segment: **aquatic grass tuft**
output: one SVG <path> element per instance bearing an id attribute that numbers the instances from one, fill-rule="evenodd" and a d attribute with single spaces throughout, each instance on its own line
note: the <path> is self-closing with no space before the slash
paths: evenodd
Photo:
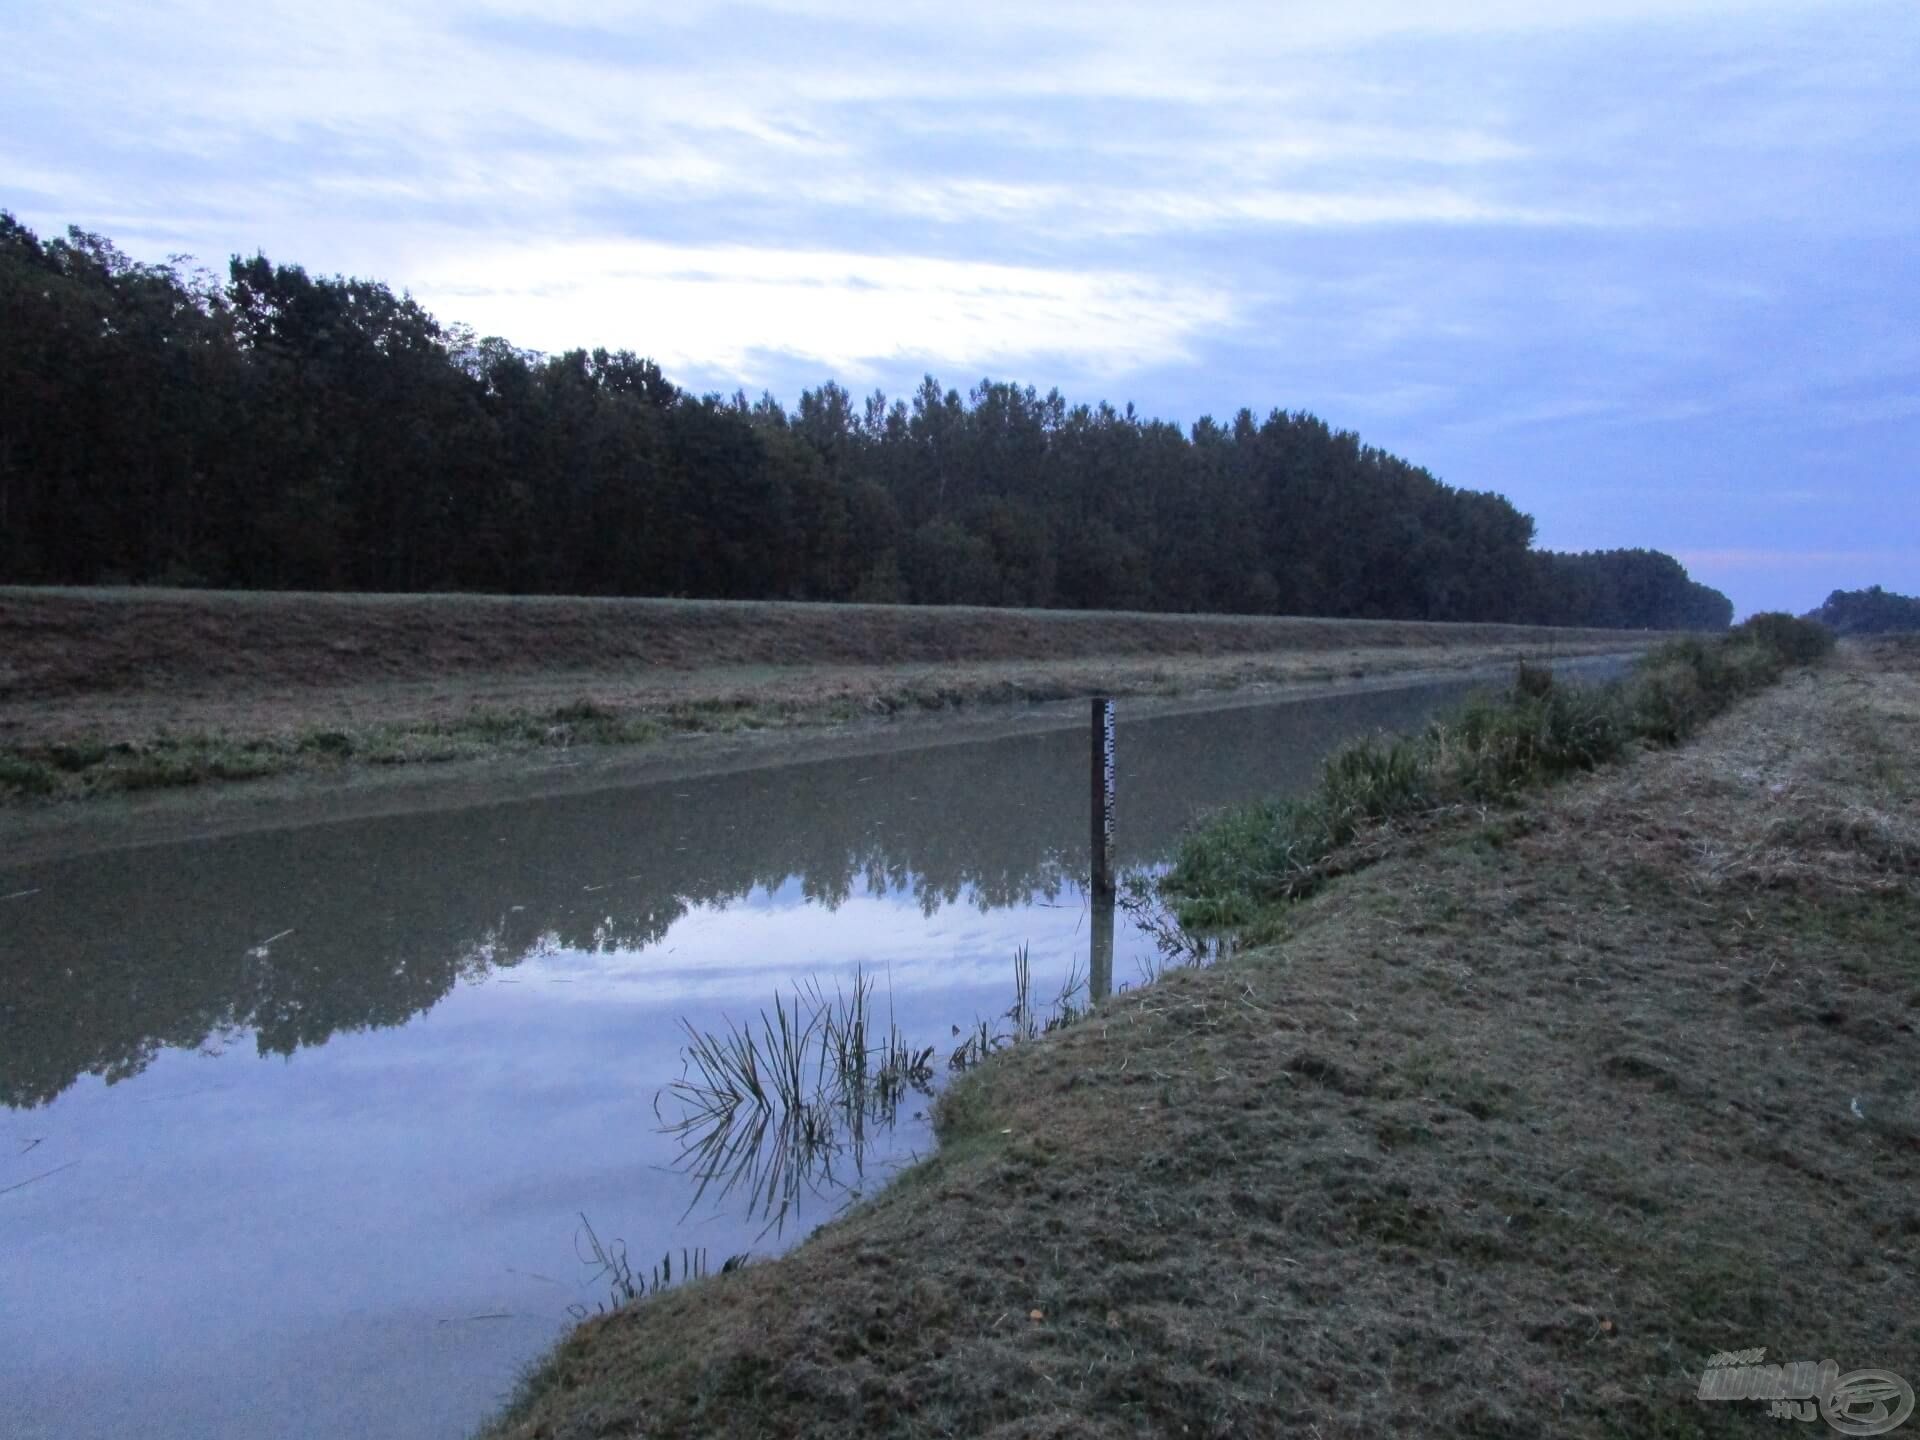
<path id="1" fill-rule="evenodd" d="M 868 1042 L 874 978 L 857 969 L 850 989 L 843 990 L 837 983 L 832 997 L 825 996 L 816 981 L 807 981 L 799 991 L 819 1019 L 821 1038 L 816 1088 L 848 1093 L 864 1090 L 868 1082 L 870 1056 Z"/>
<path id="2" fill-rule="evenodd" d="M 1020 1038 L 1030 1038 L 1036 1033 L 1031 1000 L 1031 968 L 1029 947 L 1023 943 L 1016 952 L 1013 961 L 1015 998 L 1006 1015 L 1013 1025 L 1013 1034 Z"/>
<path id="3" fill-rule="evenodd" d="M 1030 949 L 1024 944 L 1015 953 L 1013 961 L 1015 995 L 1012 1005 L 999 1017 L 1009 1023 L 1009 1029 L 999 1031 L 991 1020 L 977 1018 L 970 1028 L 952 1027 L 952 1035 L 960 1040 L 949 1056 L 948 1069 L 955 1072 L 968 1071 L 1008 1045 L 1035 1040 L 1082 1019 L 1089 1009 L 1087 975 L 1078 959 L 1071 961 L 1061 987 L 1043 1014 L 1033 1001 Z"/>
<path id="4" fill-rule="evenodd" d="M 1218 956 L 1219 942 L 1211 936 L 1185 928 L 1165 903 L 1155 878 L 1143 873 L 1123 877 L 1116 900 L 1117 906 L 1126 913 L 1133 924 L 1153 940 L 1159 959 L 1143 966 L 1143 982 L 1151 983 L 1167 970 L 1177 968 L 1195 968 L 1209 963 Z"/>
<path id="5" fill-rule="evenodd" d="M 1088 997 L 1088 975 L 1076 956 L 1070 963 L 1060 989 L 1051 1003 L 1047 1016 L 1041 1026 L 1041 1033 L 1049 1034 L 1076 1023 L 1085 1016 L 1090 1008 Z"/>
<path id="6" fill-rule="evenodd" d="M 997 1036 L 986 1019 L 977 1019 L 972 1028 L 963 1032 L 960 1026 L 953 1027 L 953 1035 L 962 1037 L 961 1042 L 950 1054 L 948 1064 L 950 1071 L 961 1072 L 970 1069 L 982 1062 L 1006 1041 L 1006 1036 Z"/>
<path id="7" fill-rule="evenodd" d="M 691 1209 L 717 1184 L 720 1198 L 743 1189 L 751 1211 L 778 1226 L 806 1193 L 838 1182 L 837 1171 L 844 1164 L 861 1173 L 869 1123 L 891 1125 L 905 1095 L 931 1086 L 933 1048 L 910 1045 L 890 1018 L 877 1044 L 876 977 L 857 969 L 850 983 L 828 992 L 815 980 L 804 982 L 744 1025 L 727 1020 L 718 1031 L 702 1031 L 685 1022 L 682 1075 L 656 1096 L 655 1109 L 665 1131 L 681 1140 L 676 1165 L 699 1179 Z"/>
<path id="8" fill-rule="evenodd" d="M 708 1251 L 703 1247 L 682 1247 L 677 1274 L 671 1249 L 644 1274 L 633 1271 L 624 1239 L 602 1242 L 584 1212 L 580 1214 L 581 1228 L 576 1234 L 576 1253 L 583 1264 L 595 1267 L 594 1280 L 608 1286 L 608 1300 L 593 1307 L 597 1313 L 610 1313 L 678 1285 L 702 1279 L 709 1274 Z M 748 1254 L 731 1255 L 723 1262 L 720 1273 L 730 1273 L 748 1262 Z M 590 1312 L 584 1305 L 569 1305 L 568 1311 L 578 1320 L 585 1320 Z"/>
<path id="9" fill-rule="evenodd" d="M 663 1131 L 680 1142 L 674 1165 L 697 1179 L 688 1213 L 706 1197 L 745 1196 L 749 1213 L 765 1217 L 769 1229 L 780 1227 L 808 1194 L 855 1187 L 864 1172 L 871 1127 L 891 1128 L 908 1095 L 932 1095 L 936 1047 L 911 1043 L 893 1018 L 890 985 L 884 1027 L 877 1008 L 878 978 L 858 969 L 850 981 L 828 990 L 816 980 L 804 981 L 745 1024 L 726 1019 L 718 1030 L 704 1032 L 683 1020 L 682 1074 L 656 1095 L 655 1110 Z M 1056 1031 L 1087 1014 L 1087 974 L 1077 962 L 1071 965 L 1058 993 L 1043 1015 L 1032 999 L 1031 955 L 1023 945 L 1014 959 L 1015 1000 L 1002 1018 L 1012 1022 L 1009 1030 L 979 1019 L 948 1058 L 949 1070 L 965 1071 L 1010 1044 Z"/>
<path id="10" fill-rule="evenodd" d="M 895 1103 L 907 1090 L 923 1090 L 930 1084 L 933 1074 L 932 1059 L 935 1047 L 929 1045 L 914 1050 L 897 1030 L 892 1030 L 882 1051 L 882 1064 L 875 1077 L 876 1090 Z"/>

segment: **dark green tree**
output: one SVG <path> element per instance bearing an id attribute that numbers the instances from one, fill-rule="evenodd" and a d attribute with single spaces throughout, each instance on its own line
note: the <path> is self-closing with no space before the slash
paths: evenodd
<path id="1" fill-rule="evenodd" d="M 1502 496 L 1460 489 L 1303 411 L 1202 419 L 1188 432 L 1106 403 L 1090 406 L 986 377 L 964 396 L 928 375 L 908 399 L 855 398 L 834 382 L 803 393 L 791 415 L 772 395 L 689 396 L 633 351 L 576 350 L 549 357 L 449 326 L 377 281 L 315 275 L 260 255 L 233 258 L 222 281 L 181 259 L 145 266 L 83 231 L 49 242 L 0 213 L 0 580 L 30 583 L 147 583 L 417 591 L 433 589 L 1151 609 L 1694 628 L 1725 626 L 1732 606 L 1668 556 L 1640 549 L 1563 556 L 1533 549 L 1533 521 Z M 1877 591 L 1829 600 L 1836 624 L 1883 625 L 1912 603 Z"/>

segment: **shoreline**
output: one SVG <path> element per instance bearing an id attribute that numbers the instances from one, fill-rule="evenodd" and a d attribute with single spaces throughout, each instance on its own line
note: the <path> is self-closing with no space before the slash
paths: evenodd
<path id="1" fill-rule="evenodd" d="M 488 742 L 461 746 L 462 753 L 395 764 L 335 760 L 323 753 L 293 753 L 284 769 L 246 779 L 203 779 L 136 790 L 111 790 L 0 804 L 0 842 L 14 863 L 27 864 L 101 851 L 422 811 L 480 807 L 772 766 L 990 739 L 1084 723 L 1085 698 L 1103 692 L 1123 699 L 1126 719 L 1318 699 L 1377 690 L 1498 679 L 1521 660 L 1606 663 L 1639 653 L 1641 635 L 1594 642 L 1475 648 L 1438 655 L 1422 650 L 1343 654 L 1344 670 L 1313 654 L 1243 655 L 1212 663 L 1089 661 L 970 676 L 951 666 L 929 673 L 877 666 L 858 678 L 869 694 L 896 702 L 877 708 L 848 706 L 845 671 L 802 672 L 736 687 L 707 717 L 713 728 L 662 729 L 625 743 Z M 629 688 L 608 710 L 644 717 L 654 696 Z M 237 722 L 247 713 L 244 696 L 224 703 Z M 810 703 L 789 698 L 810 688 L 826 691 Z"/>
<path id="2" fill-rule="evenodd" d="M 934 1155 L 785 1255 L 662 1293 L 585 1323 L 562 1342 L 485 1435 L 945 1433 L 1035 1434 L 1308 1432 L 1333 1440 L 1392 1434 L 1710 1434 L 1765 1419 L 1765 1408 L 1701 1401 L 1699 1379 L 1712 1354 L 1745 1348 L 1920 1378 L 1920 1327 L 1905 1304 L 1920 1148 L 1914 1007 L 1920 998 L 1920 777 L 1911 765 L 1920 704 L 1916 656 L 1854 648 L 1742 700 L 1692 737 L 1498 807 L 1459 806 L 1426 822 L 1368 832 L 1362 860 L 1254 925 L 1252 948 L 1109 1000 L 1066 1031 L 1009 1049 L 954 1083 L 939 1102 Z"/>

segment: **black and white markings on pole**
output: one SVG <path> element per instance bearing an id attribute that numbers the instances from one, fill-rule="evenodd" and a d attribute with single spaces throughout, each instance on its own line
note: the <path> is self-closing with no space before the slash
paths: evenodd
<path id="1" fill-rule="evenodd" d="M 1115 888 L 1113 863 L 1115 823 L 1115 708 L 1112 699 L 1095 698 L 1092 703 L 1091 829 L 1092 889 L 1096 895 L 1111 895 Z"/>

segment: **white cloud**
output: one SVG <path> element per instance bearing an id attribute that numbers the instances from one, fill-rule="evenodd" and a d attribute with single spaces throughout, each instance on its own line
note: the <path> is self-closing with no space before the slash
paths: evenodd
<path id="1" fill-rule="evenodd" d="M 1617 219 L 1572 210 L 1507 204 L 1447 186 L 1390 184 L 1361 189 L 1213 185 L 1128 187 L 1104 184 L 1017 184 L 967 180 L 930 180 L 887 183 L 852 180 L 815 186 L 814 199 L 835 201 L 870 213 L 921 217 L 948 223 L 995 221 L 1020 225 L 1028 236 L 1038 233 L 1055 240 L 1207 233 L 1232 228 L 1357 228 L 1375 226 L 1452 225 L 1561 226 L 1612 223 Z"/>
<path id="2" fill-rule="evenodd" d="M 1228 298 L 1203 286 L 1121 271 L 1067 270 L 842 252 L 587 242 L 486 250 L 427 263 L 416 293 L 438 313 L 539 348 L 605 345 L 643 349 L 669 368 L 701 366 L 752 376 L 756 352 L 771 351 L 806 358 L 846 377 L 865 378 L 884 362 L 919 356 L 979 365 L 1002 365 L 1056 356 L 1098 375 L 1191 358 L 1190 340 L 1234 323 Z"/>
<path id="3" fill-rule="evenodd" d="M 684 0 L 668 14 L 651 6 L 615 6 L 592 0 L 487 0 L 483 8 L 496 15 L 526 20 L 559 20 L 638 36 L 663 28 L 698 29 L 724 19 L 750 31 L 752 13 L 786 16 L 830 26 L 960 37 L 986 35 L 1077 42 L 1077 47 L 1130 55 L 1169 71 L 1173 58 L 1203 57 L 1209 69 L 1228 69 L 1252 57 L 1362 44 L 1389 36 L 1523 34 L 1597 26 L 1738 16 L 1748 18 L 1839 7 L 1830 0 L 1555 0 L 1471 0 L 1442 6 L 1429 0 L 1348 0 L 1338 5 L 1279 2 L 1251 8 L 1241 0 L 1188 0 L 1175 10 L 1155 0 L 1055 0 L 1040 6 L 1025 0 L 976 0 L 959 8 L 943 0 L 897 0 L 883 8 L 858 0 Z"/>

